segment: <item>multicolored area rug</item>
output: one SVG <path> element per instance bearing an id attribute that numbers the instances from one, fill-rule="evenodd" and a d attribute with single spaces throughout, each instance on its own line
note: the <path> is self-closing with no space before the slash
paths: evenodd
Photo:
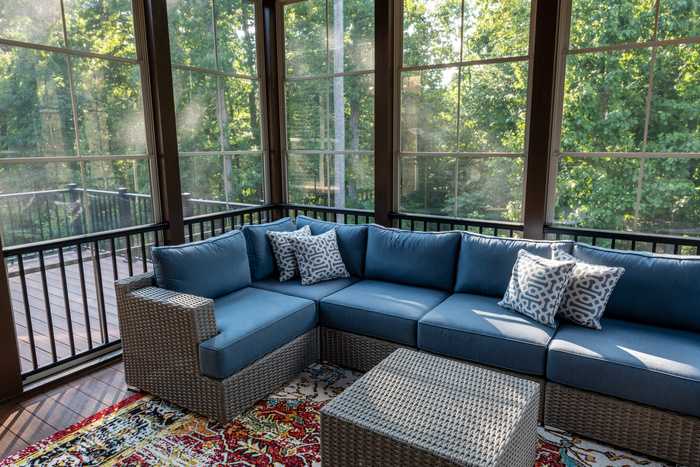
<path id="1" fill-rule="evenodd" d="M 359 377 L 358 373 L 325 364 L 317 364 L 310 367 L 281 391 L 257 403 L 253 408 L 226 425 L 203 418 L 148 395 L 136 394 L 2 461 L 0 465 L 130 465 L 149 466 L 230 465 L 253 466 L 274 465 L 297 466 L 320 466 L 320 408 Z M 663 465 L 571 436 L 559 431 L 541 429 L 536 467 L 651 466 Z"/>

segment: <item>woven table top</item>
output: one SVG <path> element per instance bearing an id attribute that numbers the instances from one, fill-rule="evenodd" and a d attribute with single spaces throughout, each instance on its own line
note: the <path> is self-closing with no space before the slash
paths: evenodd
<path id="1" fill-rule="evenodd" d="M 492 465 L 491 460 L 497 458 L 528 407 L 539 400 L 539 385 L 535 382 L 473 365 L 407 349 L 398 349 L 321 409 L 323 415 L 334 417 L 416 448 L 425 450 L 453 462 L 463 464 Z"/>

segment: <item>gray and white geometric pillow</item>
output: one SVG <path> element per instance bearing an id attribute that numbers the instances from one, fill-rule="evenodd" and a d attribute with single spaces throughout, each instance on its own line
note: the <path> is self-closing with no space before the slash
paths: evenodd
<path id="1" fill-rule="evenodd" d="M 578 261 L 571 255 L 553 246 L 553 259 L 561 261 L 577 261 L 559 310 L 559 315 L 570 321 L 580 325 L 598 330 L 602 329 L 601 319 L 614 288 L 625 271 L 625 268 L 594 265 Z"/>
<path id="2" fill-rule="evenodd" d="M 290 241 L 291 238 L 304 237 L 311 236 L 310 227 L 307 225 L 298 230 L 289 232 L 279 231 L 267 231 L 266 233 L 271 245 L 279 272 L 279 281 L 282 282 L 292 279 L 296 274 L 298 270 L 294 247 Z"/>
<path id="3" fill-rule="evenodd" d="M 574 267 L 576 263 L 572 261 L 563 262 L 544 258 L 532 254 L 524 250 L 520 250 L 512 272 L 512 276 L 504 297 L 498 304 L 527 316 L 541 323 L 551 327 L 557 327 L 556 317 Z"/>
<path id="4" fill-rule="evenodd" d="M 350 276 L 345 266 L 339 251 L 335 229 L 334 229 L 319 235 L 303 237 L 299 236 L 295 237 L 290 240 L 293 245 L 299 267 L 302 285 L 311 285 L 322 281 L 340 278 L 345 278 Z"/>

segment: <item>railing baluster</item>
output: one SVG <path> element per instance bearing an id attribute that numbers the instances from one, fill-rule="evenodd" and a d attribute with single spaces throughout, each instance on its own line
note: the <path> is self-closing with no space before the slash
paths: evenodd
<path id="1" fill-rule="evenodd" d="M 93 263 L 95 270 L 96 279 L 97 283 L 95 288 L 98 301 L 99 322 L 102 339 L 102 343 L 105 344 L 109 342 L 109 338 L 107 328 L 107 321 L 102 277 L 99 241 L 94 241 L 92 246 L 93 252 Z"/>
<path id="2" fill-rule="evenodd" d="M 25 317 L 27 326 L 27 330 L 32 360 L 32 365 L 35 371 L 38 367 L 35 338 L 34 339 L 33 323 L 31 313 L 31 308 L 28 296 L 28 292 L 25 272 L 22 255 L 20 253 L 17 257 L 20 281 L 25 309 Z"/>
<path id="3" fill-rule="evenodd" d="M 133 268 L 132 254 L 132 250 L 131 239 L 129 234 L 126 234 L 125 238 L 126 240 L 126 249 L 129 275 L 130 277 L 134 275 Z"/>
<path id="4" fill-rule="evenodd" d="M 75 356 L 76 352 L 73 328 L 69 294 L 65 269 L 65 263 L 63 249 L 58 247 L 59 264 L 64 301 L 65 313 L 71 356 Z"/>
<path id="5" fill-rule="evenodd" d="M 147 254 L 145 236 L 144 232 L 142 232 L 138 235 L 140 235 L 141 251 L 142 257 L 142 267 L 143 273 L 144 273 L 148 272 L 147 263 Z"/>
<path id="6" fill-rule="evenodd" d="M 82 244 L 78 243 L 77 249 L 79 272 L 83 305 L 83 309 L 88 343 L 88 349 L 92 350 L 93 347 L 89 309 L 87 297 L 83 259 L 82 250 Z"/>
<path id="7" fill-rule="evenodd" d="M 57 355 L 52 313 L 47 279 L 44 255 L 44 251 L 39 251 L 39 258 L 40 272 L 42 283 L 44 298 L 45 309 L 50 345 L 52 359 L 54 363 L 57 361 Z"/>
<path id="8" fill-rule="evenodd" d="M 116 254 L 115 238 L 110 238 L 110 252 L 112 264 L 113 273 L 113 277 L 115 281 L 119 279 L 118 266 L 117 267 Z"/>
<path id="9" fill-rule="evenodd" d="M 192 242 L 193 240 L 193 228 L 191 223 L 187 224 L 188 230 L 189 241 Z"/>
<path id="10" fill-rule="evenodd" d="M 679 252 L 679 245 L 680 244 L 676 243 L 674 245 L 674 253 L 676 256 Z"/>

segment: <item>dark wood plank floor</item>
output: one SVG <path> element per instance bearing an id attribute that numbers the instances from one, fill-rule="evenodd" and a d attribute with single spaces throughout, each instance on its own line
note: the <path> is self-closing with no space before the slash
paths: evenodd
<path id="1" fill-rule="evenodd" d="M 88 374 L 24 400 L 0 405 L 0 459 L 12 454 L 17 451 L 73 424 L 131 395 L 126 386 L 122 362 L 117 362 Z"/>

